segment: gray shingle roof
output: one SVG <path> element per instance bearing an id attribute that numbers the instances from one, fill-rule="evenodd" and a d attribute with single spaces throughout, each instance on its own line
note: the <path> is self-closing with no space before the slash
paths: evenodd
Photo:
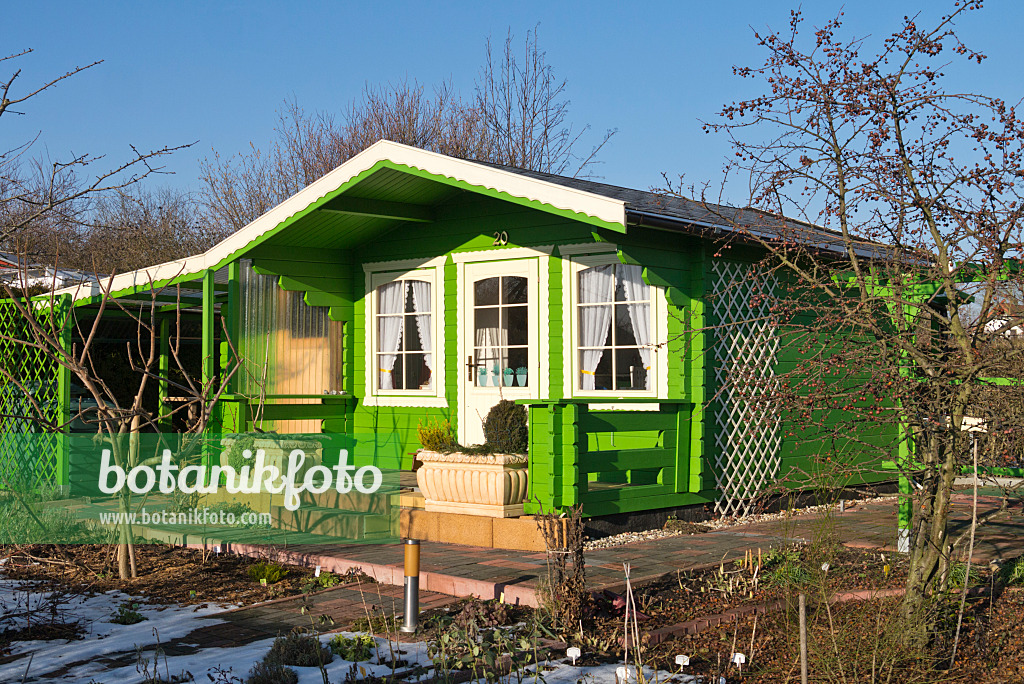
<path id="1" fill-rule="evenodd" d="M 759 237 L 767 239 L 782 239 L 798 242 L 806 247 L 845 252 L 840 234 L 835 231 L 799 220 L 783 218 L 755 209 L 700 202 L 678 196 L 627 188 L 584 179 L 564 177 L 553 174 L 483 162 L 479 162 L 496 168 L 544 181 L 623 201 L 626 206 L 628 224 L 655 227 L 667 230 L 708 236 Z M 867 241 L 859 241 L 857 251 L 864 256 L 881 256 L 892 248 Z"/>

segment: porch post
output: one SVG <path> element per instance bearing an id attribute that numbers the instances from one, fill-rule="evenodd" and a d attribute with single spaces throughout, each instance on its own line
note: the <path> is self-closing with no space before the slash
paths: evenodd
<path id="1" fill-rule="evenodd" d="M 240 261 L 234 260 L 228 266 L 227 306 L 222 308 L 221 316 L 225 324 L 226 338 L 220 344 L 220 362 L 221 377 L 227 377 L 235 364 L 242 361 L 236 355 L 241 353 L 239 349 L 240 309 Z M 216 410 L 219 420 L 219 429 L 221 433 L 236 433 L 244 431 L 245 410 L 242 401 L 234 398 L 221 400 Z M 236 395 L 240 389 L 240 368 L 231 377 L 227 391 Z"/>
<path id="2" fill-rule="evenodd" d="M 586 447 L 584 442 L 585 436 L 581 437 L 581 431 L 580 426 L 588 412 L 587 404 L 573 403 L 567 403 L 562 406 L 562 423 L 561 468 L 557 473 L 561 479 L 561 499 L 559 503 L 561 508 L 568 508 L 580 504 L 580 460 L 581 452 L 585 451 Z"/>
<path id="3" fill-rule="evenodd" d="M 158 373 L 159 377 L 157 385 L 158 393 L 158 428 L 161 433 L 166 433 L 172 431 L 172 418 L 170 406 L 168 402 L 169 394 L 169 384 L 168 377 L 170 368 L 169 351 L 170 321 L 166 316 L 159 321 L 159 350 Z"/>
<path id="4" fill-rule="evenodd" d="M 66 365 L 57 363 L 56 421 L 59 427 L 57 445 L 56 484 L 63 493 L 70 493 L 70 436 L 71 404 L 70 388 L 71 382 L 71 371 Z M 57 307 L 60 328 L 59 341 L 62 348 L 66 353 L 71 349 L 73 304 L 70 296 L 63 296 Z"/>
<path id="5" fill-rule="evenodd" d="M 214 336 L 215 310 L 215 300 L 214 271 L 208 269 L 203 273 L 202 284 L 202 320 L 201 324 L 202 338 L 201 382 L 202 400 L 201 410 L 205 412 L 210 410 L 207 403 L 213 395 L 213 382 L 215 377 L 216 367 Z M 208 415 L 205 433 L 202 437 L 202 452 L 203 462 L 209 466 L 212 462 L 212 451 L 209 437 L 213 419 L 212 411 Z"/>
<path id="6" fill-rule="evenodd" d="M 214 271 L 208 270 L 203 273 L 202 284 L 202 364 L 201 379 L 204 395 L 204 399 L 208 399 L 211 395 L 212 382 L 215 376 L 215 349 L 214 342 L 215 304 Z"/>

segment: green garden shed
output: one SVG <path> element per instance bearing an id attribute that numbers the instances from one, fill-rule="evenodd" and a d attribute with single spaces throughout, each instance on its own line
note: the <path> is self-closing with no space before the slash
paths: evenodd
<path id="1" fill-rule="evenodd" d="M 243 362 L 219 408 L 216 430 L 236 434 L 257 427 L 282 433 L 373 433 L 393 447 L 368 456 L 384 468 L 413 469 L 420 421 L 448 419 L 464 445 L 482 442 L 482 417 L 503 397 L 529 407 L 529 512 L 580 506 L 588 517 L 712 504 L 722 513 L 744 513 L 758 491 L 806 462 L 814 448 L 795 442 L 781 417 L 730 392 L 726 378 L 739 367 L 770 385 L 782 349 L 765 300 L 744 285 L 761 254 L 752 244 L 721 251 L 723 241 L 737 237 L 737 225 L 765 224 L 760 214 L 584 180 L 467 161 L 381 140 L 203 254 L 113 277 L 112 296 L 129 300 L 157 288 L 181 285 L 183 310 L 200 320 L 203 377 L 214 378 L 236 348 Z M 59 419 L 70 411 L 68 372 L 54 368 L 51 404 Z M 75 466 L 58 449 L 38 477 L 64 486 Z M 97 284 L 57 292 L 72 307 L 96 307 L 102 290 Z M 825 230 L 808 226 L 802 235 L 814 246 L 829 250 L 839 239 Z"/>

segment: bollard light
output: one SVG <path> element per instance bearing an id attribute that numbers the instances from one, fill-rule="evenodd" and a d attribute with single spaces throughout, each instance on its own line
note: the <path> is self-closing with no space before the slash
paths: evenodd
<path id="1" fill-rule="evenodd" d="M 404 550 L 404 619 L 400 631 L 404 633 L 414 633 L 418 626 L 419 600 L 419 586 L 420 542 L 415 539 L 406 539 Z"/>

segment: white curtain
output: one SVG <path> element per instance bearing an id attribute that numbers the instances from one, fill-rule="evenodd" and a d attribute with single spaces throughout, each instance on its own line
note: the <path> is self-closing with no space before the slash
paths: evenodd
<path id="1" fill-rule="evenodd" d="M 588 268 L 580 273 L 579 282 L 580 293 L 579 304 L 598 303 L 607 303 L 607 306 L 579 306 L 580 318 L 580 347 L 595 347 L 604 345 L 609 336 L 612 317 L 612 302 L 614 294 L 614 271 L 612 265 Z M 595 390 L 595 372 L 604 354 L 604 349 L 584 349 L 582 353 L 581 366 L 581 390 Z"/>
<path id="2" fill-rule="evenodd" d="M 500 324 L 500 311 L 499 314 L 497 327 L 483 327 L 476 323 L 475 336 L 475 345 L 478 349 L 477 353 L 478 357 L 477 364 L 482 366 L 491 378 L 490 382 L 494 385 L 501 385 L 502 372 L 505 361 L 503 353 L 507 346 L 508 330 Z M 497 376 L 493 375 L 497 368 Z M 490 311 L 499 311 L 495 308 Z M 481 315 L 478 310 L 477 316 Z"/>
<path id="3" fill-rule="evenodd" d="M 431 283 L 414 280 L 409 282 L 412 288 L 413 302 L 420 344 L 424 352 L 424 360 L 426 365 L 431 372 L 431 381 L 433 372 L 432 357 L 432 341 L 431 312 Z"/>
<path id="4" fill-rule="evenodd" d="M 396 353 L 400 345 L 403 331 L 405 291 L 405 281 L 399 281 L 380 286 L 378 290 L 379 336 L 379 354 L 378 358 L 380 383 L 378 387 L 382 390 L 393 389 L 392 373 L 397 357 Z"/>
<path id="5" fill-rule="evenodd" d="M 637 343 L 640 347 L 639 351 L 645 370 L 645 389 L 651 389 L 652 350 L 650 305 L 649 301 L 638 302 L 633 300 L 649 300 L 649 286 L 643 282 L 641 268 L 636 265 L 620 265 L 619 269 L 620 279 L 623 285 L 625 299 L 631 302 L 626 305 Z"/>

